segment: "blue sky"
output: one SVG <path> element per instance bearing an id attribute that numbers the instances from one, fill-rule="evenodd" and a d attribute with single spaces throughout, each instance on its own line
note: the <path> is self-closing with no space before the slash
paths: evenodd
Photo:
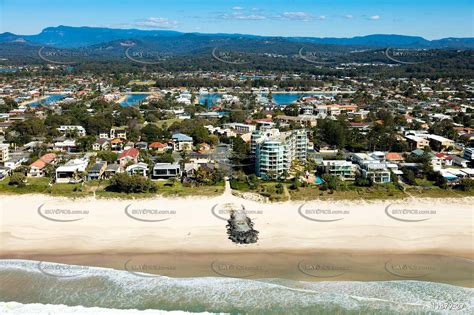
<path id="1" fill-rule="evenodd" d="M 223 1 L 203 0 L 32 0 L 0 0 L 0 32 L 11 32 L 19 34 L 37 34 L 45 27 L 61 25 L 82 26 L 96 26 L 120 28 L 167 29 L 186 32 L 223 33 L 239 33 L 265 35 L 331 37 L 347 37 L 372 34 L 392 34 L 419 35 L 429 39 L 448 37 L 474 37 L 474 0 L 377 0 L 358 1 L 346 0 L 285 0 Z"/>

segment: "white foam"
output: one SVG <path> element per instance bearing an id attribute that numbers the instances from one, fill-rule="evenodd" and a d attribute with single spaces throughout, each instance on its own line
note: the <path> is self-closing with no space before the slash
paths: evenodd
<path id="1" fill-rule="evenodd" d="M 17 314 L 26 315 L 24 314 L 35 315 L 70 314 L 83 314 L 87 315 L 98 314 L 136 315 L 169 314 L 175 315 L 186 314 L 192 314 L 187 312 L 181 311 L 144 310 L 129 310 L 111 309 L 94 307 L 90 308 L 79 306 L 74 306 L 43 304 L 25 304 L 14 302 L 0 302 L 0 314 Z M 197 314 L 214 314 L 212 313 L 202 312 Z"/>
<path id="2" fill-rule="evenodd" d="M 104 268 L 90 267 L 79 277 L 100 277 L 109 281 L 113 292 L 118 292 L 127 298 L 120 301 L 119 305 L 112 304 L 111 307 L 136 308 L 142 306 L 144 296 L 173 306 L 166 309 L 191 309 L 197 303 L 203 309 L 217 311 L 244 310 L 248 312 L 270 311 L 274 308 L 281 308 L 280 312 L 287 310 L 302 308 L 335 307 L 342 309 L 355 311 L 368 307 L 372 310 L 389 310 L 393 312 L 434 311 L 431 303 L 436 301 L 466 304 L 464 311 L 467 315 L 474 310 L 474 289 L 454 286 L 446 284 L 408 280 L 402 281 L 357 282 L 353 281 L 315 282 L 305 282 L 279 279 L 257 280 L 209 277 L 190 278 L 148 277 L 142 277 L 127 271 Z M 38 262 L 23 260 L 0 260 L 0 270 L 17 270 L 21 272 L 29 272 L 40 273 Z M 104 299 L 113 299 L 116 293 L 104 292 Z M 63 281 L 75 281 L 75 278 L 68 278 Z M 83 304 L 77 301 L 70 304 Z M 282 305 L 279 301 L 286 301 Z"/>

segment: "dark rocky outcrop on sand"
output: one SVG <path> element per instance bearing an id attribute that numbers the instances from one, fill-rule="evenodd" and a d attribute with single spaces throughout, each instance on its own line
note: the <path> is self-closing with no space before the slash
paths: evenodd
<path id="1" fill-rule="evenodd" d="M 230 215 L 227 226 L 227 234 L 229 235 L 229 239 L 238 244 L 249 244 L 256 243 L 258 239 L 259 232 L 253 228 L 254 224 L 247 216 L 244 211 L 232 211 Z"/>

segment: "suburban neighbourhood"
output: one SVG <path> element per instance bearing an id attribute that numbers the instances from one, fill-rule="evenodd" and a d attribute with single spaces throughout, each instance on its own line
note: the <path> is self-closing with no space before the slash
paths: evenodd
<path id="1" fill-rule="evenodd" d="M 78 192 L 88 181 L 111 188 L 110 181 L 120 175 L 190 187 L 215 185 L 221 186 L 225 177 L 231 178 L 232 187 L 237 190 L 252 191 L 275 200 L 291 195 L 312 186 L 303 198 L 313 198 L 336 191 L 372 187 L 373 191 L 384 187 L 388 195 L 412 190 L 428 192 L 432 188 L 470 192 L 474 175 L 473 162 L 474 132 L 472 119 L 474 82 L 467 80 L 391 79 L 380 82 L 370 79 L 342 79 L 289 74 L 286 80 L 314 81 L 316 86 L 300 89 L 296 86 L 281 88 L 276 85 L 249 89 L 241 86 L 188 88 L 179 87 L 164 89 L 130 80 L 128 85 L 120 86 L 106 80 L 92 77 L 72 78 L 58 85 L 35 85 L 41 80 L 25 81 L 18 77 L 2 78 L 0 89 L 1 179 L 15 186 L 23 186 L 39 179 L 47 179 L 48 185 L 73 184 Z M 264 78 L 275 78 L 276 74 L 243 73 L 239 74 L 195 73 L 192 76 L 240 78 L 241 82 L 254 82 Z"/>

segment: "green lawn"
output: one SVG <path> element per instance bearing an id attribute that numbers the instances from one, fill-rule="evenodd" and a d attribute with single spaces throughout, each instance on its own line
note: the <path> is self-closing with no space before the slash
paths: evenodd
<path id="1" fill-rule="evenodd" d="M 18 194 L 45 193 L 49 193 L 48 188 L 49 178 L 28 178 L 25 187 L 17 187 L 8 185 L 9 181 L 9 177 L 8 177 L 0 181 L 0 193 L 9 194 Z"/>
<path id="2" fill-rule="evenodd" d="M 180 122 L 180 119 L 176 118 L 171 118 L 173 119 L 161 120 L 155 123 L 157 127 L 162 128 L 165 123 L 168 127 L 170 126 L 175 122 Z"/>
<path id="3" fill-rule="evenodd" d="M 337 191 L 325 190 L 327 191 L 320 190 L 318 186 L 314 185 L 299 188 L 294 190 L 290 189 L 291 184 L 285 184 L 286 187 L 290 195 L 291 200 L 304 200 L 327 199 L 343 199 L 348 200 L 363 199 L 367 200 L 378 199 L 391 199 L 408 197 L 407 195 L 394 185 L 392 183 L 381 185 L 375 185 L 372 187 L 359 187 L 355 186 L 351 183 L 346 183 L 346 185 Z M 234 189 L 244 192 L 254 192 L 268 197 L 273 201 L 283 201 L 288 199 L 284 194 L 279 194 L 275 192 L 277 182 L 263 182 L 256 190 L 252 190 L 247 183 L 232 181 L 230 186 Z"/>
<path id="4" fill-rule="evenodd" d="M 112 198 L 147 198 L 156 197 L 157 195 L 168 196 L 216 196 L 222 194 L 224 190 L 224 181 L 220 182 L 212 186 L 184 187 L 180 182 L 176 182 L 170 186 L 170 182 L 162 181 L 157 181 L 158 193 L 144 193 L 130 194 L 109 192 L 105 190 L 108 184 L 108 181 L 92 181 L 81 184 L 62 184 L 56 183 L 49 187 L 49 178 L 28 178 L 25 187 L 17 187 L 8 185 L 10 178 L 6 178 L 0 182 L 0 194 L 32 194 L 37 193 L 57 196 L 74 197 L 74 198 L 81 197 L 93 196 L 95 190 L 97 197 Z"/>

